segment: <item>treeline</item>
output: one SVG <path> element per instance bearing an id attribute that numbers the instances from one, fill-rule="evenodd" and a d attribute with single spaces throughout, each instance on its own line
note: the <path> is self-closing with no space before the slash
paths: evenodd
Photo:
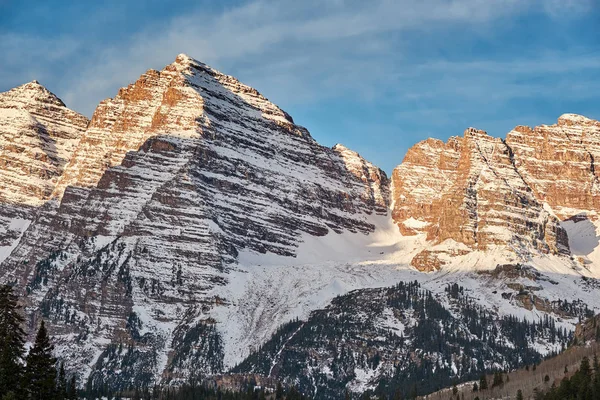
<path id="1" fill-rule="evenodd" d="M 108 397 L 111 399 L 131 398 L 133 400 L 268 400 L 309 400 L 294 387 L 285 390 L 280 383 L 275 390 L 270 390 L 249 384 L 245 391 L 230 391 L 204 385 L 187 384 L 179 387 L 165 388 L 164 389 L 156 388 L 151 392 L 148 390 L 137 390 L 132 393 L 123 393 L 122 396 Z"/>
<path id="2" fill-rule="evenodd" d="M 536 393 L 535 400 L 600 400 L 600 367 L 598 359 L 596 355 L 593 356 L 593 365 L 590 365 L 590 361 L 588 357 L 584 357 L 581 362 L 578 370 L 569 378 L 564 378 L 559 385 L 553 383 L 551 389 L 545 393 Z M 523 399 L 522 395 L 517 394 L 517 399 Z"/>
<path id="3" fill-rule="evenodd" d="M 43 320 L 40 325 L 33 346 L 27 353 L 25 347 L 26 335 L 22 327 L 24 320 L 18 305 L 18 298 L 14 293 L 11 286 L 5 285 L 0 287 L 0 400 L 74 400 L 78 399 L 75 376 L 68 381 L 62 363 L 57 369 L 57 360 L 53 356 L 53 346 L 50 341 Z"/>
<path id="4" fill-rule="evenodd" d="M 191 382 L 178 386 L 158 386 L 128 389 L 123 391 L 99 390 L 89 391 L 80 391 L 81 398 L 92 400 L 98 399 L 119 400 L 125 399 L 130 400 L 268 400 L 308 400 L 309 398 L 304 395 L 294 386 L 286 388 L 279 383 L 275 388 L 263 387 L 250 380 L 243 385 L 237 386 L 234 390 L 224 389 L 209 381 L 202 381 L 202 383 Z"/>

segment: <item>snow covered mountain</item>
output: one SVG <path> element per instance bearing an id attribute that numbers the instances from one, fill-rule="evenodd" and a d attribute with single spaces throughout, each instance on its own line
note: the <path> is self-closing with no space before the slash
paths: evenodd
<path id="1" fill-rule="evenodd" d="M 148 71 L 139 80 L 99 106 L 53 190 L 53 197 L 46 203 L 2 266 L 3 280 L 16 283 L 51 322 L 65 356 L 90 367 L 111 341 L 139 340 L 136 369 L 152 371 L 151 378 L 190 373 L 180 367 L 190 356 L 189 337 L 214 324 L 211 309 L 230 300 L 219 296 L 217 289 L 227 284 L 240 252 L 269 253 L 294 258 L 303 234 L 317 237 L 333 232 L 372 232 L 375 228 L 367 216 L 387 213 L 388 182 L 384 173 L 343 146 L 326 148 L 315 142 L 304 128 L 295 125 L 290 117 L 251 88 L 183 55 L 162 71 Z M 204 372 L 219 372 L 222 360 L 209 359 Z M 80 346 L 69 346 L 75 337 Z"/>
<path id="2" fill-rule="evenodd" d="M 237 365 L 239 371 L 267 373 L 288 381 L 326 375 L 332 363 L 316 362 L 303 377 L 286 374 L 283 364 L 297 359 L 264 354 L 263 345 L 284 356 L 293 339 L 274 342 L 279 327 L 297 319 L 306 327 L 324 323 L 315 316 L 332 306 L 337 314 L 347 312 L 335 297 L 353 292 L 367 308 L 373 298 L 390 301 L 390 287 L 404 281 L 417 281 L 425 295 L 445 310 L 442 324 L 454 322 L 473 341 L 482 340 L 462 316 L 467 304 L 448 298 L 447 288 L 459 281 L 473 308 L 487 310 L 499 327 L 506 318 L 550 319 L 549 325 L 570 331 L 582 315 L 600 309 L 598 291 L 597 177 L 593 159 L 600 150 L 600 122 L 565 114 L 556 125 L 535 128 L 517 127 L 502 141 L 472 128 L 445 143 L 431 139 L 413 146 L 389 181 L 384 172 L 344 146 L 323 147 L 285 113 L 255 90 L 187 56 L 183 54 L 161 71 L 150 70 L 112 98 L 101 102 L 89 123 L 35 81 L 0 95 L 0 161 L 5 167 L 0 173 L 0 280 L 14 284 L 25 295 L 30 327 L 45 317 L 67 368 L 82 375 L 90 387 L 144 385 L 179 382 L 194 376 L 226 372 Z M 380 308 L 361 309 L 378 317 L 377 325 L 359 317 L 352 325 L 377 335 L 381 327 L 407 326 L 406 336 L 419 325 L 412 303 Z M 391 353 L 381 350 L 385 363 L 349 363 L 346 384 L 352 391 L 376 386 L 390 371 Z M 521 359 L 507 363 L 507 351 L 515 345 L 509 333 L 493 337 L 507 341 L 504 347 L 483 350 L 490 358 L 488 365 L 517 366 Z M 527 339 L 534 358 L 558 349 L 561 342 L 550 342 L 547 330 Z M 301 348 L 300 353 L 327 352 L 347 338 L 331 335 L 327 349 Z M 406 347 L 402 357 L 419 350 L 430 361 L 442 357 L 420 347 Z M 447 362 L 443 369 L 459 377 L 467 377 Z M 351 349 L 373 353 L 378 342 Z M 307 385 L 306 390 L 328 392 L 323 385 Z"/>

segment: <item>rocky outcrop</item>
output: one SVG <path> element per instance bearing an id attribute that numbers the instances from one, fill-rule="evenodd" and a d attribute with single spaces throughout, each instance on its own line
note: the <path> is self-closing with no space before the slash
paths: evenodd
<path id="1" fill-rule="evenodd" d="M 536 197 L 541 202 L 546 202 L 561 219 L 566 219 L 580 213 L 593 214 L 600 210 L 600 185 L 598 179 L 600 173 L 597 169 L 596 163 L 600 156 L 600 122 L 579 115 L 565 114 L 560 117 L 556 125 L 544 125 L 533 128 L 519 126 L 507 134 L 506 142 L 514 154 L 515 166 Z"/>
<path id="2" fill-rule="evenodd" d="M 567 235 L 561 227 L 557 218 L 544 208 L 543 199 L 538 198 L 522 175 L 516 163 L 517 156 L 507 141 L 490 137 L 483 131 L 470 128 L 460 137 L 451 137 L 447 143 L 432 139 L 421 142 L 409 150 L 402 164 L 395 169 L 392 176 L 392 215 L 404 235 L 424 233 L 429 241 L 436 245 L 449 239 L 475 250 L 486 250 L 493 246 L 502 246 L 515 249 L 530 248 L 544 253 L 569 254 Z M 430 266 L 423 265 L 425 257 L 421 255 L 418 260 L 413 262 L 420 269 L 437 269 L 440 265 L 438 261 Z M 426 259 L 435 260 L 429 253 Z"/>
<path id="3" fill-rule="evenodd" d="M 23 205 L 39 206 L 48 199 L 59 179 L 66 165 L 70 160 L 88 123 L 87 118 L 67 108 L 62 101 L 37 82 L 37 80 L 0 94 L 0 202 Z"/>

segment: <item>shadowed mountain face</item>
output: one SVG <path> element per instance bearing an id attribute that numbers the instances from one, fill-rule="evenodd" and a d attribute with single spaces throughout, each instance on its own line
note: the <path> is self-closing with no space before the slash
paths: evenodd
<path id="1" fill-rule="evenodd" d="M 598 124 L 582 117 L 564 115 L 557 126 L 537 128 L 524 138 L 519 127 L 504 142 L 473 129 L 445 143 L 431 139 L 412 148 L 389 182 L 385 173 L 345 146 L 322 147 L 287 114 L 253 89 L 183 54 L 161 71 L 149 70 L 133 83 L 99 105 L 89 123 L 35 82 L 0 95 L 0 117 L 9 122 L 0 127 L 0 161 L 8 166 L 0 174 L 0 261 L 0 281 L 14 283 L 26 299 L 29 327 L 33 329 L 41 316 L 48 321 L 59 355 L 94 388 L 180 382 L 193 376 L 222 373 L 249 357 L 239 370 L 301 380 L 307 389 L 339 394 L 344 388 L 328 386 L 327 359 L 305 367 L 316 374 L 289 372 L 298 355 L 314 354 L 318 347 L 304 325 L 320 330 L 340 320 L 353 326 L 351 353 L 343 381 L 346 388 L 357 391 L 382 381 L 400 356 L 406 361 L 410 353 L 428 351 L 427 363 L 467 344 L 504 366 L 516 365 L 523 360 L 506 361 L 510 345 L 488 348 L 462 312 L 493 310 L 481 318 L 500 330 L 506 318 L 537 320 L 542 315 L 567 332 L 585 311 L 600 308 L 597 294 L 595 191 L 593 160 L 584 154 Z M 373 289 L 416 279 L 427 294 L 411 285 L 415 301 L 428 301 L 441 323 L 459 327 L 468 337 L 434 352 L 429 343 L 414 342 L 399 353 L 381 348 L 385 371 L 369 361 L 382 341 L 405 341 L 390 335 L 361 344 L 363 331 L 377 335 L 398 322 L 402 312 L 409 313 L 407 336 L 419 330 L 422 312 L 412 304 L 381 306 L 394 299 L 394 289 Z M 566 200 L 560 185 L 552 186 L 551 163 L 577 147 L 578 167 L 564 161 L 572 170 L 573 188 L 583 193 L 580 200 Z M 290 345 L 300 346 L 294 354 L 270 336 L 280 324 L 298 318 L 307 341 L 299 343 L 289 336 Z M 557 349 L 544 332 L 519 345 L 532 360 Z M 459 279 L 471 295 L 468 300 L 449 299 L 444 289 Z M 349 338 L 343 331 L 330 331 L 321 352 L 334 354 L 338 343 Z M 544 154 L 533 150 L 539 142 L 561 131 L 575 144 L 549 140 Z M 344 306 L 368 316 L 372 312 L 380 322 L 344 317 Z M 446 362 L 447 379 L 464 377 L 488 367 L 466 368 L 461 376 Z M 364 290 L 334 304 L 326 308 L 333 298 L 356 289 Z M 471 350 L 460 362 L 470 363 L 479 356 Z M 515 333 L 495 334 L 494 338 L 512 340 Z M 274 353 L 255 351 L 267 342 Z M 280 354 L 281 364 L 265 366 Z M 328 309 L 343 315 L 329 320 Z M 311 376 L 324 380 L 316 385 L 309 382 Z M 579 217 L 564 220 L 574 209 Z M 442 268 L 437 274 L 421 273 Z"/>

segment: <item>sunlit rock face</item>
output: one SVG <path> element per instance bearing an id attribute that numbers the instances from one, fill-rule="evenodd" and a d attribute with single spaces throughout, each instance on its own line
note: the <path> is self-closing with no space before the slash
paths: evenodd
<path id="1" fill-rule="evenodd" d="M 546 196 L 540 195 L 544 182 L 552 182 L 553 188 L 562 178 L 558 170 L 546 169 L 543 160 L 539 162 L 529 153 L 534 148 L 543 148 L 545 138 L 525 134 L 532 129 L 520 127 L 508 134 L 507 140 L 492 138 L 483 131 L 471 128 L 465 131 L 463 137 L 452 137 L 445 143 L 431 138 L 414 146 L 409 150 L 402 164 L 395 169 L 392 176 L 392 215 L 401 232 L 406 235 L 425 233 L 428 240 L 436 245 L 450 239 L 473 250 L 486 250 L 493 246 L 528 248 L 544 253 L 569 254 L 568 238 L 553 210 L 543 206 L 547 201 Z M 426 258 L 423 254 L 413 263 L 418 269 L 438 269 L 442 265 L 429 251 Z M 571 129 L 579 131 L 595 126 L 589 122 Z M 554 207 L 560 202 L 558 194 L 549 206 Z M 573 165 L 573 169 L 580 175 L 582 166 Z M 543 126 L 533 131 L 545 131 Z M 557 159 L 555 153 L 549 158 Z M 590 166 L 589 159 L 587 166 L 589 172 Z M 587 182 L 592 181 L 588 175 Z"/>
<path id="2" fill-rule="evenodd" d="M 540 201 L 548 203 L 561 219 L 567 219 L 579 213 L 588 213 L 600 210 L 600 188 L 598 178 L 600 173 L 597 169 L 596 163 L 600 154 L 600 122 L 582 116 L 571 114 L 563 114 L 555 125 L 544 125 L 533 128 L 519 126 L 507 134 L 506 143 L 514 152 L 515 165 L 523 178 L 531 188 L 536 198 Z"/>

